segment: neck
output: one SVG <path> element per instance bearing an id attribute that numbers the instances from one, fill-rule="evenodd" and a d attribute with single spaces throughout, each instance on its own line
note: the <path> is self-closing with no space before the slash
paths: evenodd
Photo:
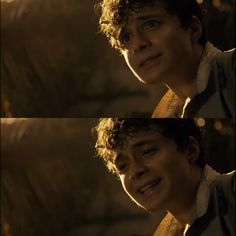
<path id="1" fill-rule="evenodd" d="M 180 68 L 178 72 L 176 72 L 174 77 L 170 78 L 165 85 L 170 89 L 183 101 L 185 101 L 188 97 L 192 97 L 196 90 L 196 85 L 197 73 L 198 69 L 204 50 L 205 49 L 201 46 L 197 46 L 195 50 L 195 51 L 192 62 L 190 59 L 187 64 L 185 63 L 182 68 Z"/>
<path id="2" fill-rule="evenodd" d="M 186 226 L 184 225 L 189 224 L 191 223 L 195 213 L 195 201 L 193 201 L 188 207 L 186 204 L 185 209 L 182 209 L 181 212 L 176 211 L 170 212 L 182 226 Z"/>
<path id="3" fill-rule="evenodd" d="M 187 224 L 191 224 L 194 219 L 196 212 L 196 198 L 199 185 L 200 184 L 203 171 L 200 167 L 199 169 L 196 173 L 195 180 L 192 184 L 192 188 L 186 193 L 182 199 L 177 205 L 177 207 L 175 207 L 170 210 L 169 211 L 183 227 L 184 226 Z"/>

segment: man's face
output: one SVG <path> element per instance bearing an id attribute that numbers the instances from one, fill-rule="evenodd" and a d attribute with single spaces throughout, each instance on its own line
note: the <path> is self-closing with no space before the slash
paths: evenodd
<path id="1" fill-rule="evenodd" d="M 192 186 L 191 165 L 188 160 L 188 151 L 178 151 L 177 146 L 174 140 L 165 138 L 157 132 L 149 131 L 140 131 L 133 137 L 126 138 L 121 148 L 115 148 L 116 157 L 115 166 L 118 171 L 121 182 L 124 189 L 127 193 L 137 204 L 150 211 L 156 211 L 164 209 L 169 209 L 175 207 L 176 202 L 180 201 L 184 201 L 185 197 L 192 191 Z"/>
<path id="2" fill-rule="evenodd" d="M 191 30 L 182 28 L 179 18 L 174 15 L 170 15 L 163 7 L 163 3 L 156 3 L 156 6 L 147 6 L 140 10 L 135 12 L 131 12 L 128 19 L 128 23 L 122 27 L 119 37 L 119 40 L 122 45 L 122 53 L 127 64 L 138 79 L 146 83 L 151 84 L 158 82 L 159 83 L 168 83 L 171 78 L 175 75 L 180 74 L 185 70 L 192 66 L 193 60 L 193 47 L 191 38 L 192 32 Z"/>

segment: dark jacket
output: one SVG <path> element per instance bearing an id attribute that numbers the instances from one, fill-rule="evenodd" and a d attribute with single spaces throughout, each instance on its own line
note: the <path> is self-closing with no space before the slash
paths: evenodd
<path id="1" fill-rule="evenodd" d="M 185 110 L 184 117 L 189 118 L 197 117 L 208 118 L 235 118 L 235 48 L 233 50 L 222 52 L 210 63 L 210 73 L 208 81 L 208 85 L 204 91 L 196 95 L 187 106 Z M 181 117 L 183 106 L 183 102 L 169 89 L 160 102 L 157 106 L 152 116 L 154 118 L 164 118 L 169 117 L 176 118 Z"/>
<path id="2" fill-rule="evenodd" d="M 210 192 L 210 196 L 206 213 L 202 217 L 195 220 L 187 231 L 186 236 L 235 236 L 235 171 L 225 175 L 221 175 L 209 186 Z M 184 229 L 172 215 L 168 213 L 163 220 L 156 231 L 154 236 L 183 236 Z"/>

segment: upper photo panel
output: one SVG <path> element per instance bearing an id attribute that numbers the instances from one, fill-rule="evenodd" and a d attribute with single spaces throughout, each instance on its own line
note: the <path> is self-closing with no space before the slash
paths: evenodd
<path id="1" fill-rule="evenodd" d="M 1 0 L 1 117 L 142 117 L 165 118 L 235 118 L 235 0 L 89 0 Z"/>

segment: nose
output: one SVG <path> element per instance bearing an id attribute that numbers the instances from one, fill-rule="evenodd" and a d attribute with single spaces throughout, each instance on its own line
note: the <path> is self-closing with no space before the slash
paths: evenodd
<path id="1" fill-rule="evenodd" d="M 145 49 L 149 47 L 151 43 L 148 37 L 145 33 L 146 32 L 138 31 L 139 30 L 135 31 L 134 35 L 133 46 L 133 53 L 137 53 L 144 50 Z"/>
<path id="2" fill-rule="evenodd" d="M 140 178 L 147 172 L 147 168 L 143 163 L 136 161 L 132 161 L 134 162 L 130 163 L 130 168 L 129 173 L 130 171 L 129 176 L 130 180 L 135 180 Z"/>

